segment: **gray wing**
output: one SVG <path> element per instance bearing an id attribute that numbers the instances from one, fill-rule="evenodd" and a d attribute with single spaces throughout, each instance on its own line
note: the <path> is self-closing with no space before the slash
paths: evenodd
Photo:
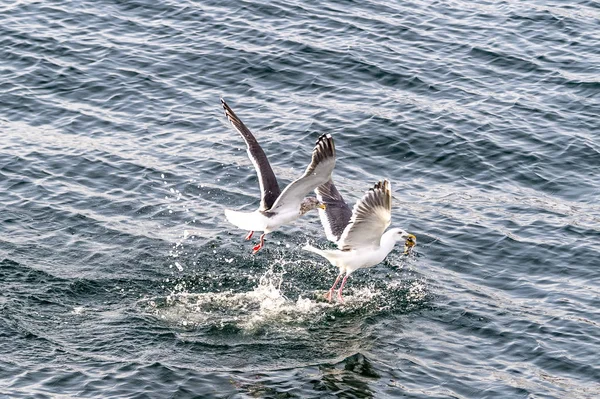
<path id="1" fill-rule="evenodd" d="M 221 101 L 227 117 L 233 126 L 240 134 L 246 142 L 248 155 L 254 166 L 258 177 L 261 194 L 261 201 L 260 210 L 267 210 L 272 207 L 281 192 L 277 180 L 265 154 L 254 136 L 222 98 Z"/>
<path id="2" fill-rule="evenodd" d="M 338 245 L 343 251 L 372 246 L 379 246 L 381 237 L 385 230 L 391 224 L 391 188 L 388 180 L 383 180 L 376 183 L 354 206 L 352 218 L 343 233 L 339 241 Z"/>
<path id="3" fill-rule="evenodd" d="M 317 199 L 326 205 L 326 210 L 319 209 L 319 216 L 327 237 L 330 241 L 337 242 L 340 238 L 344 230 L 348 224 L 352 216 L 352 211 L 346 203 L 330 178 L 325 184 L 318 186 L 315 190 Z"/>
<path id="4" fill-rule="evenodd" d="M 330 134 L 326 134 L 319 137 L 313 150 L 312 159 L 303 176 L 289 184 L 283 191 L 274 204 L 272 210 L 276 211 L 284 209 L 296 209 L 299 211 L 301 203 L 307 194 L 314 190 L 318 186 L 327 182 L 330 178 L 335 165 L 335 148 L 333 139 Z"/>

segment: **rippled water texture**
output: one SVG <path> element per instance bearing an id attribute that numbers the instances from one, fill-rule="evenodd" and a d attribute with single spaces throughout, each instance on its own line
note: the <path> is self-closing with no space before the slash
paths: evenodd
<path id="1" fill-rule="evenodd" d="M 591 1 L 367 1 L 245 2 L 180 1 L 4 1 L 0 7 L 0 398 L 244 398 L 406 397 L 417 398 L 600 398 L 600 267 L 600 5 Z M 225 222 L 223 209 L 254 209 L 258 204 L 258 184 L 242 140 L 225 119 L 218 99 L 222 96 L 256 134 L 283 185 L 298 177 L 307 164 L 314 141 L 322 132 L 334 135 L 339 158 L 333 179 L 351 205 L 378 179 L 389 178 L 394 192 L 393 223 L 419 237 L 415 255 L 403 257 L 400 246 L 379 266 L 354 273 L 346 286 L 347 303 L 326 303 L 322 297 L 338 272 L 319 258 L 300 249 L 304 245 L 328 246 L 316 212 L 268 236 L 265 249 L 254 257 L 242 231 Z"/>

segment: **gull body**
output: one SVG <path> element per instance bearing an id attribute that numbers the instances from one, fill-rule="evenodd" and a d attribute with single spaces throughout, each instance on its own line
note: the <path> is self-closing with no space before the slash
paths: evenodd
<path id="1" fill-rule="evenodd" d="M 320 136 L 313 150 L 311 162 L 306 169 L 303 175 L 288 185 L 285 189 L 281 191 L 274 173 L 264 152 L 254 136 L 222 98 L 221 100 L 225 113 L 230 122 L 246 142 L 248 155 L 254 166 L 258 177 L 261 194 L 261 203 L 259 209 L 252 212 L 243 212 L 227 209 L 225 215 L 228 221 L 239 228 L 249 231 L 246 237 L 246 241 L 250 239 L 255 231 L 262 231 L 259 244 L 252 249 L 254 254 L 264 246 L 264 236 L 286 224 L 293 222 L 308 211 L 319 208 L 324 209 L 325 205 L 316 198 L 305 196 L 317 187 L 330 179 L 335 163 L 335 149 L 333 138 L 328 134 Z"/>
<path id="2" fill-rule="evenodd" d="M 282 226 L 293 222 L 303 215 L 298 209 L 298 211 L 291 209 L 275 214 L 270 215 L 268 211 L 262 211 L 259 209 L 252 212 L 243 212 L 226 209 L 225 214 L 229 222 L 241 229 L 252 231 L 262 231 L 266 234 L 276 230 Z"/>
<path id="3" fill-rule="evenodd" d="M 331 302 L 333 292 L 339 280 L 344 276 L 338 292 L 338 299 L 343 302 L 342 291 L 348 277 L 358 269 L 371 267 L 382 262 L 394 248 L 396 242 L 405 240 L 405 253 L 416 244 L 416 237 L 399 228 L 395 228 L 385 231 L 391 222 L 391 189 L 388 181 L 379 182 L 360 199 L 351 211 L 335 187 L 331 180 L 316 189 L 317 197 L 327 205 L 325 212 L 320 212 L 321 220 L 328 238 L 337 244 L 339 249 L 335 250 L 322 250 L 307 244 L 303 249 L 317 254 L 325 258 L 333 265 L 339 268 L 339 273 L 333 285 L 325 297 Z"/>
<path id="4" fill-rule="evenodd" d="M 381 238 L 380 244 L 377 246 L 354 249 L 345 251 L 339 250 L 321 250 L 310 246 L 304 247 L 310 251 L 316 253 L 327 259 L 333 265 L 339 268 L 340 273 L 350 274 L 358 269 L 371 267 L 382 262 L 394 248 L 396 242 L 407 238 L 408 234 L 400 229 L 391 229 L 384 234 Z"/>

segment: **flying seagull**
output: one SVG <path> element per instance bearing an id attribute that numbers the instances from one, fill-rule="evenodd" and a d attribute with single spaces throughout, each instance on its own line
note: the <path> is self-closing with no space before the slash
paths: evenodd
<path id="1" fill-rule="evenodd" d="M 221 100 L 225 114 L 235 129 L 240 133 L 247 145 L 247 153 L 255 168 L 258 177 L 261 194 L 260 208 L 253 212 L 242 212 L 226 209 L 225 215 L 229 222 L 241 229 L 248 230 L 246 240 L 250 239 L 255 231 L 263 231 L 259 243 L 253 249 L 253 255 L 264 246 L 264 236 L 283 225 L 294 221 L 309 211 L 318 208 L 325 209 L 325 205 L 313 197 L 304 198 L 318 186 L 328 181 L 335 165 L 335 148 L 333 138 L 328 134 L 320 136 L 313 150 L 311 162 L 302 176 L 291 183 L 281 192 L 276 178 L 265 154 L 254 136 L 222 98 Z"/>
<path id="2" fill-rule="evenodd" d="M 309 245 L 302 248 L 326 258 L 333 265 L 339 267 L 339 273 L 333 285 L 326 295 L 327 300 L 331 301 L 333 293 L 339 281 L 343 277 L 338 293 L 339 302 L 343 302 L 342 291 L 348 277 L 357 269 L 370 267 L 382 262 L 393 249 L 397 241 L 405 240 L 405 253 L 409 252 L 416 243 L 416 237 L 399 228 L 394 228 L 384 232 L 391 222 L 391 192 L 389 180 L 378 181 L 356 204 L 351 212 L 331 179 L 316 189 L 317 199 L 326 205 L 326 209 L 319 212 L 327 238 L 337 244 L 338 250 L 321 250 Z"/>

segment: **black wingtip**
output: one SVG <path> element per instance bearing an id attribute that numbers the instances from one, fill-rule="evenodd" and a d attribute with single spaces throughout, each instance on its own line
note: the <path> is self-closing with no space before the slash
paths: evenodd
<path id="1" fill-rule="evenodd" d="M 226 113 L 230 112 L 231 110 L 231 109 L 228 105 L 223 98 L 220 98 L 220 99 L 222 106 Z"/>
<path id="2" fill-rule="evenodd" d="M 318 144 L 322 142 L 328 142 L 333 143 L 333 137 L 328 133 L 320 135 L 316 142 L 316 144 Z"/>
<path id="3" fill-rule="evenodd" d="M 388 179 L 384 179 L 377 182 L 370 190 L 372 191 L 376 190 L 380 190 L 389 191 L 390 187 L 389 181 Z"/>
<path id="4" fill-rule="evenodd" d="M 371 198 L 376 201 L 382 206 L 388 209 L 391 209 L 391 191 L 389 181 L 386 179 L 379 181 L 375 183 L 373 187 L 366 192 L 366 196 Z M 383 194 L 383 196 L 380 195 Z"/>
<path id="5" fill-rule="evenodd" d="M 333 138 L 330 133 L 326 133 L 321 135 L 316 142 L 314 151 L 320 153 L 324 157 L 335 157 L 335 146 Z"/>
<path id="6" fill-rule="evenodd" d="M 231 123 L 237 128 L 239 124 L 240 125 L 244 125 L 234 112 L 225 101 L 223 98 L 220 98 L 226 116 Z"/>
<path id="7" fill-rule="evenodd" d="M 379 187 L 378 188 L 385 196 L 383 202 L 384 200 L 384 206 L 389 209 L 391 209 L 391 191 L 389 181 L 386 179 L 382 180 L 377 183 Z"/>

